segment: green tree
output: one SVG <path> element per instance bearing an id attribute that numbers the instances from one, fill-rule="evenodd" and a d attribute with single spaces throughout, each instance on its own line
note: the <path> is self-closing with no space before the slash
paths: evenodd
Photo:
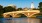
<path id="1" fill-rule="evenodd" d="M 17 11 L 21 11 L 22 9 L 23 8 L 18 8 Z"/>
<path id="2" fill-rule="evenodd" d="M 42 12 L 42 2 L 40 2 L 38 7 L 39 7 L 40 12 Z"/>
<path id="3" fill-rule="evenodd" d="M 3 11 L 3 6 L 0 5 L 0 17 L 2 17 Z"/>
<path id="4" fill-rule="evenodd" d="M 34 8 L 33 10 L 40 10 L 38 8 Z"/>
<path id="5" fill-rule="evenodd" d="M 16 11 L 16 9 L 10 6 L 6 7 L 4 7 L 4 12 Z"/>

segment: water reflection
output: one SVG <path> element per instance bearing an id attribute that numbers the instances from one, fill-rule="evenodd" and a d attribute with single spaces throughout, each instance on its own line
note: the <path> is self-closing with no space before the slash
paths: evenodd
<path id="1" fill-rule="evenodd" d="M 28 23 L 40 23 L 40 19 L 33 18 L 29 18 L 28 21 Z"/>
<path id="2" fill-rule="evenodd" d="M 3 20 L 1 20 L 0 19 L 1 23 L 40 23 L 40 19 L 34 18 L 11 18 L 9 21 L 7 18 L 3 18 Z"/>

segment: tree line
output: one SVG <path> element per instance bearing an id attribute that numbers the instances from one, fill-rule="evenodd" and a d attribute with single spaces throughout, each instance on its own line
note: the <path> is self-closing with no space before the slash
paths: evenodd
<path id="1" fill-rule="evenodd" d="M 0 17 L 2 17 L 2 14 L 6 12 L 16 11 L 20 11 L 24 9 L 21 8 L 17 8 L 16 10 L 16 6 L 12 7 L 13 6 L 9 6 L 3 7 L 1 4 L 0 7 Z M 42 11 L 42 2 L 40 2 L 38 7 L 38 11 L 39 9 L 41 13 Z M 35 7 L 34 10 L 37 10 Z"/>

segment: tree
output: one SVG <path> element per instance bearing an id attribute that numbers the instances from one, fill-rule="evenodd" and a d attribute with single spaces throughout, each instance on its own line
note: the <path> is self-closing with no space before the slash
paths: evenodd
<path id="1" fill-rule="evenodd" d="M 2 17 L 3 11 L 3 6 L 0 5 L 0 17 Z"/>
<path id="2" fill-rule="evenodd" d="M 18 8 L 17 11 L 21 11 L 22 9 L 23 8 Z"/>
<path id="3" fill-rule="evenodd" d="M 4 12 L 16 11 L 15 8 L 13 8 L 10 6 L 6 7 L 4 7 Z"/>
<path id="4" fill-rule="evenodd" d="M 40 2 L 38 7 L 39 7 L 40 12 L 42 12 L 42 2 Z"/>
<path id="5" fill-rule="evenodd" d="M 33 10 L 40 10 L 38 8 L 34 8 Z"/>

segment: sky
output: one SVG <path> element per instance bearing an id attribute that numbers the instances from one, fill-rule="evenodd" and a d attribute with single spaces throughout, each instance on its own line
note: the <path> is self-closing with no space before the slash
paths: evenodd
<path id="1" fill-rule="evenodd" d="M 38 7 L 40 2 L 42 2 L 42 0 L 0 0 L 0 5 L 4 6 L 8 6 L 10 4 L 16 5 L 18 7 L 16 8 L 22 7 L 22 8 L 26 7 L 30 8 L 31 6 L 32 1 L 34 3 L 34 7 L 38 8 L 36 7 Z"/>

